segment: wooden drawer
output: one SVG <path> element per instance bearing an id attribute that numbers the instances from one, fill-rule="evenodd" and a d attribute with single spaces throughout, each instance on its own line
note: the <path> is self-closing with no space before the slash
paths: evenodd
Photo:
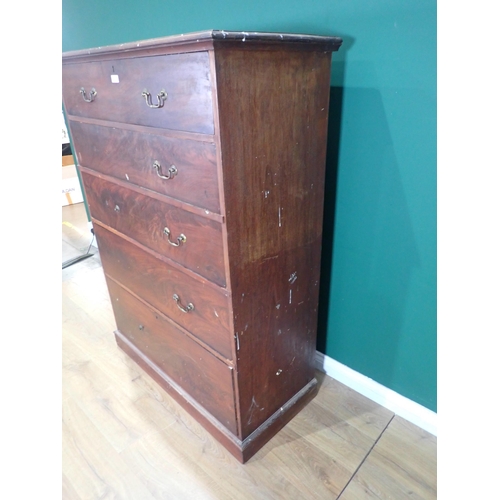
<path id="1" fill-rule="evenodd" d="M 100 255 L 105 273 L 110 276 L 187 330 L 228 359 L 232 359 L 231 350 L 231 337 L 229 331 L 228 292 L 200 282 L 165 262 L 155 257 L 119 236 L 94 223 L 94 230 L 98 240 Z M 194 304 L 194 309 L 186 313 L 179 309 L 179 305 L 186 308 L 189 303 Z M 173 298 L 175 293 L 180 298 L 178 303 Z"/>
<path id="2" fill-rule="evenodd" d="M 226 286 L 223 255 L 222 230 L 221 224 L 206 218 L 190 213 L 158 200 L 88 174 L 82 173 L 87 199 L 92 217 L 138 241 L 142 244 L 176 261 L 221 286 Z M 185 235 L 185 241 L 179 244 L 178 236 Z M 165 227 L 170 231 L 170 236 L 165 235 Z"/>
<path id="3" fill-rule="evenodd" d="M 317 389 L 314 368 L 318 308 L 326 153 L 332 52 L 338 50 L 342 42 L 339 38 L 283 33 L 209 31 L 72 52 L 63 55 L 63 97 L 78 162 L 87 187 L 102 264 L 110 286 L 119 328 L 116 333 L 117 344 L 178 401 L 235 456 L 244 463 L 310 401 Z M 178 248 L 161 247 L 164 227 L 168 226 L 174 239 L 182 232 L 187 236 L 187 246 Z M 80 88 L 98 91 L 91 102 L 85 102 Z M 163 105 L 149 108 L 142 94 L 146 87 L 153 102 Z M 192 240 L 203 250 L 188 256 Z M 182 211 L 217 222 L 220 226 L 185 215 Z M 162 89 L 166 94 L 165 100 L 156 100 Z"/>
<path id="4" fill-rule="evenodd" d="M 141 57 L 82 63 L 68 63 L 63 65 L 63 98 L 67 112 L 71 115 L 139 125 L 207 134 L 214 134 L 214 127 L 209 59 L 207 51 L 150 57 Z M 162 107 L 156 109 L 150 108 L 142 94 L 145 89 L 150 93 L 153 106 L 158 103 L 157 96 L 163 89 L 167 95 Z M 81 87 L 85 89 L 88 99 L 92 88 L 97 92 L 92 102 L 86 102 L 80 91 Z M 112 83 L 112 74 L 114 80 L 119 83 Z"/>
<path id="5" fill-rule="evenodd" d="M 126 337 L 150 360 L 233 433 L 237 433 L 231 369 L 175 327 L 160 315 L 156 313 L 108 278 L 107 282 L 118 329 Z"/>
<path id="6" fill-rule="evenodd" d="M 209 210 L 216 213 L 220 213 L 219 193 L 217 175 L 215 146 L 213 143 L 167 137 L 160 135 L 141 133 L 128 130 L 71 121 L 70 126 L 75 145 L 76 156 L 80 165 L 154 191 Z M 160 178 L 152 165 L 156 160 L 162 167 L 162 175 L 167 173 L 170 166 L 175 165 L 178 174 L 168 180 Z"/>

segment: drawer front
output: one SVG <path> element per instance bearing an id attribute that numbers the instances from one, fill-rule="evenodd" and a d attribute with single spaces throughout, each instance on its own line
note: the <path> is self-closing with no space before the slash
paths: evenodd
<path id="1" fill-rule="evenodd" d="M 165 137 L 158 135 L 134 132 L 126 130 L 71 121 L 70 124 L 77 158 L 79 164 L 105 174 L 180 200 L 209 210 L 216 213 L 220 213 L 219 193 L 217 175 L 215 145 L 211 143 Z M 173 164 L 177 170 L 177 174 L 170 179 L 161 179 L 153 165 L 156 160 L 162 167 L 160 174 L 165 175 Z"/>
<path id="2" fill-rule="evenodd" d="M 162 202 L 86 173 L 82 174 L 91 215 L 96 219 L 152 249 L 168 257 L 221 286 L 226 286 L 224 270 L 222 234 L 221 224 L 185 211 Z"/>
<path id="3" fill-rule="evenodd" d="M 94 230 L 98 241 L 100 255 L 105 273 L 113 278 L 221 354 L 227 359 L 231 359 L 231 342 L 229 330 L 228 293 L 222 289 L 218 291 L 211 286 L 203 284 L 113 233 L 94 223 Z M 184 313 L 180 308 L 187 310 L 190 303 L 195 308 Z M 178 297 L 178 301 L 174 300 L 174 294 Z"/>
<path id="4" fill-rule="evenodd" d="M 63 97 L 67 112 L 71 115 L 153 127 L 207 134 L 214 134 L 214 127 L 209 59 L 207 51 L 151 57 L 128 58 L 84 63 L 63 63 L 62 78 Z M 163 104 L 161 108 L 151 108 L 142 94 L 146 89 L 151 95 L 151 105 Z M 92 102 L 86 102 L 84 98 L 91 99 L 90 93 L 93 88 L 97 92 Z M 166 92 L 166 100 L 158 100 L 157 95 L 162 91 Z M 85 88 L 85 96 L 79 91 Z"/>
<path id="5" fill-rule="evenodd" d="M 231 369 L 187 336 L 111 280 L 107 279 L 108 287 L 118 329 L 148 358 L 175 382 L 233 433 L 237 434 Z"/>

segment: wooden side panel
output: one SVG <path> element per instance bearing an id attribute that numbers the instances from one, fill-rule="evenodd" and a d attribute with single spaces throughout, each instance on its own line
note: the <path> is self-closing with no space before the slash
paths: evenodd
<path id="1" fill-rule="evenodd" d="M 213 134 L 214 128 L 208 52 L 179 53 L 155 57 L 140 57 L 73 64 L 69 63 L 63 64 L 63 95 L 67 112 L 71 115 L 177 130 L 209 134 Z M 151 104 L 158 105 L 157 95 L 164 89 L 167 96 L 161 108 L 150 108 L 142 94 L 145 89 L 151 94 Z M 93 102 L 85 102 L 80 92 L 81 87 L 85 89 L 87 97 L 93 87 L 97 93 Z"/>
<path id="2" fill-rule="evenodd" d="M 314 378 L 314 366 L 321 243 L 331 53 L 265 47 L 252 51 L 215 44 L 220 125 L 228 244 L 235 331 L 238 339 L 237 368 L 242 439 L 246 437 Z"/>
<path id="3" fill-rule="evenodd" d="M 70 126 L 75 145 L 75 150 L 79 165 L 90 168 L 99 172 L 180 200 L 220 213 L 219 191 L 217 178 L 215 144 L 211 143 L 168 137 L 105 126 L 84 123 L 72 120 Z M 170 180 L 161 179 L 153 167 L 155 160 L 162 166 L 162 173 L 166 175 L 170 166 L 174 165 L 179 173 Z"/>
<path id="4" fill-rule="evenodd" d="M 131 342 L 149 359 L 232 432 L 236 434 L 236 427 L 231 368 L 216 358 L 164 319 L 135 298 L 114 282 L 108 279 L 108 287 L 118 329 Z"/>
<path id="5" fill-rule="evenodd" d="M 228 359 L 231 359 L 231 339 L 228 329 L 227 292 L 197 281 L 179 270 L 95 223 L 94 228 L 98 241 L 100 254 L 105 273 L 187 330 Z M 191 302 L 195 309 L 187 313 L 181 311 L 173 297 L 174 293 L 179 296 L 181 305 L 185 308 Z"/>
<path id="6" fill-rule="evenodd" d="M 195 215 L 151 197 L 145 196 L 118 185 L 82 172 L 89 208 L 93 217 L 144 245 L 168 257 L 221 286 L 225 286 L 225 282 L 221 225 L 209 219 Z M 170 241 L 178 245 L 173 247 L 164 231 L 166 227 L 170 230 Z M 176 240 L 182 233 L 185 237 L 185 242 L 180 244 Z"/>

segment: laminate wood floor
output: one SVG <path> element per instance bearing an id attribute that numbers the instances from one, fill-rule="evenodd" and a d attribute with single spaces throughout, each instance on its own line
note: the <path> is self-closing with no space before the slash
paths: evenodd
<path id="1" fill-rule="evenodd" d="M 63 329 L 62 460 L 62 498 L 66 500 L 87 499 L 229 499 L 432 499 L 436 498 L 436 438 L 331 378 L 319 372 L 320 389 L 317 397 L 245 465 L 240 464 L 191 417 L 117 347 L 113 335 L 115 325 L 98 252 L 94 256 L 62 270 Z M 83 203 L 63 211 L 67 254 L 63 243 L 63 261 L 76 250 L 87 249 L 92 237 L 87 228 Z M 75 227 L 80 223 L 81 231 L 69 231 L 64 219 Z"/>

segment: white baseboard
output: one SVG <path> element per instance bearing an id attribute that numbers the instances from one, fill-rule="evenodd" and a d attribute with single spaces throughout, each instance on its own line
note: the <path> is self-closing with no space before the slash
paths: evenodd
<path id="1" fill-rule="evenodd" d="M 411 400 L 383 386 L 377 382 L 361 374 L 325 355 L 317 351 L 316 354 L 316 362 L 317 368 L 338 381 L 359 393 L 392 411 L 396 414 L 436 436 L 437 436 L 437 413 L 434 412 Z"/>

